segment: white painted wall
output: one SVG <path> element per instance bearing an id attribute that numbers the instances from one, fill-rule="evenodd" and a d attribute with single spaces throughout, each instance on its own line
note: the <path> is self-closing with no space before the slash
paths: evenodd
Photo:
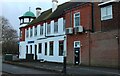
<path id="1" fill-rule="evenodd" d="M 44 33 L 43 36 L 40 36 L 40 25 L 37 26 L 37 36 L 34 36 L 34 31 L 35 32 L 34 30 L 35 26 L 32 27 L 33 31 L 33 35 L 31 38 L 30 35 L 30 27 L 29 30 L 29 37 L 26 38 L 26 35 L 25 38 L 25 42 L 20 42 L 20 47 L 21 45 L 20 50 L 20 55 L 21 53 L 20 58 L 21 59 L 25 59 L 26 51 L 26 45 L 28 45 L 28 53 L 30 54 L 30 45 L 32 45 L 32 54 L 36 53 L 35 52 L 34 49 L 35 51 L 35 43 L 37 46 L 37 55 L 38 61 L 40 59 L 44 59 L 45 61 L 58 62 L 63 62 L 63 56 L 59 56 L 59 41 L 64 40 L 65 32 L 64 30 L 63 32 L 63 18 L 59 18 L 58 21 L 58 33 L 54 33 L 54 20 L 53 20 L 50 22 L 51 26 L 51 34 L 50 34 L 46 36 L 55 36 L 53 37 L 45 37 L 45 25 L 48 23 L 44 23 L 43 26 L 44 31 L 42 32 Z M 50 41 L 54 41 L 54 46 L 53 44 L 54 48 L 54 52 L 53 56 L 49 56 L 49 43 Z M 38 44 L 41 43 L 42 43 L 42 53 L 38 53 Z M 47 51 L 47 55 L 45 55 L 45 42 L 47 42 L 48 50 Z M 28 41 L 34 41 L 34 43 L 30 43 L 28 44 Z M 66 40 L 64 44 L 65 48 L 66 46 Z M 46 25 L 46 30 L 47 30 L 47 26 Z M 47 31 L 46 32 L 47 35 Z M 41 38 L 43 39 L 40 39 Z"/>

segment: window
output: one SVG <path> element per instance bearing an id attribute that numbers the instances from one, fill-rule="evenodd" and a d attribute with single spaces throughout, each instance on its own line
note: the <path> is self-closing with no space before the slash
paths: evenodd
<path id="1" fill-rule="evenodd" d="M 47 34 L 50 34 L 51 32 L 51 28 L 50 24 L 47 24 Z"/>
<path id="2" fill-rule="evenodd" d="M 26 30 L 26 37 L 30 36 L 29 35 L 29 32 L 27 28 Z"/>
<path id="3" fill-rule="evenodd" d="M 32 45 L 30 45 L 30 52 L 32 55 Z"/>
<path id="4" fill-rule="evenodd" d="M 34 35 L 37 36 L 37 26 L 35 26 Z"/>
<path id="5" fill-rule="evenodd" d="M 20 30 L 20 36 L 22 39 L 22 30 Z"/>
<path id="6" fill-rule="evenodd" d="M 80 13 L 75 13 L 74 16 L 74 27 L 79 26 L 80 26 Z"/>
<path id="7" fill-rule="evenodd" d="M 26 54 L 28 54 L 28 46 L 26 46 Z"/>
<path id="8" fill-rule="evenodd" d="M 63 41 L 59 41 L 59 56 L 63 56 L 64 46 L 64 41 L 62 40 Z"/>
<path id="9" fill-rule="evenodd" d="M 45 43 L 45 55 L 47 55 L 47 43 Z"/>
<path id="10" fill-rule="evenodd" d="M 54 33 L 58 33 L 58 22 L 54 22 Z"/>
<path id="11" fill-rule="evenodd" d="M 102 7 L 101 8 L 101 20 L 113 19 L 112 18 L 112 5 L 108 5 L 110 6 Z"/>
<path id="12" fill-rule="evenodd" d="M 41 53 L 42 51 L 42 43 L 39 43 L 39 48 L 38 53 Z"/>
<path id="13" fill-rule="evenodd" d="M 49 43 L 51 44 L 48 46 L 50 46 L 49 55 L 53 55 L 53 41 Z"/>
<path id="14" fill-rule="evenodd" d="M 43 25 L 41 25 L 40 28 L 40 35 L 43 35 Z"/>
<path id="15" fill-rule="evenodd" d="M 33 33 L 33 29 L 31 27 L 30 29 L 30 37 L 32 37 Z"/>
<path id="16" fill-rule="evenodd" d="M 74 41 L 74 48 L 80 48 L 80 41 Z"/>
<path id="17" fill-rule="evenodd" d="M 65 31 L 66 23 L 65 18 L 63 21 L 63 31 Z"/>
<path id="18" fill-rule="evenodd" d="M 25 22 L 29 22 L 29 18 L 24 18 L 24 22 L 27 23 Z"/>

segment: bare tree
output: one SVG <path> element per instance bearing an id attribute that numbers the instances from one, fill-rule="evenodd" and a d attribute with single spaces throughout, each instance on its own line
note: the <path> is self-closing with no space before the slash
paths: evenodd
<path id="1" fill-rule="evenodd" d="M 13 28 L 7 19 L 3 17 L 0 17 L 0 22 L 1 20 L 0 26 L 2 26 L 2 36 L 1 34 L 2 38 L 2 53 L 4 54 L 9 53 L 13 54 L 18 53 L 18 38 L 17 31 L 14 29 Z"/>

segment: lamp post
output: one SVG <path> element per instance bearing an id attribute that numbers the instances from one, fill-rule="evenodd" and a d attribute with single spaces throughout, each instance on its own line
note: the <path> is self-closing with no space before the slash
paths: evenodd
<path id="1" fill-rule="evenodd" d="M 64 36 L 64 46 L 63 57 L 64 57 L 63 60 L 63 73 L 66 74 L 66 36 Z"/>

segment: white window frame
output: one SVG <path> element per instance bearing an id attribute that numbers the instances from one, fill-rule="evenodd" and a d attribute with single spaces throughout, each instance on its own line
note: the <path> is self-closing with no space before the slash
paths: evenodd
<path id="1" fill-rule="evenodd" d="M 76 12 L 78 13 L 74 13 L 74 23 L 74 27 L 76 27 L 80 26 L 80 16 L 80 12 Z M 76 24 L 75 19 L 76 18 L 75 15 L 78 14 L 79 14 L 79 16 L 76 17 L 79 17 L 79 25 L 77 26 L 75 24 Z"/>
<path id="2" fill-rule="evenodd" d="M 112 19 L 113 18 L 112 5 L 107 5 L 109 6 L 101 7 L 101 20 L 105 20 Z"/>
<path id="3" fill-rule="evenodd" d="M 74 41 L 74 49 L 75 47 L 76 49 L 76 45 L 75 44 L 78 43 L 79 43 L 79 45 L 78 44 L 77 49 L 79 47 L 79 49 L 81 45 L 80 45 L 80 41 Z"/>

